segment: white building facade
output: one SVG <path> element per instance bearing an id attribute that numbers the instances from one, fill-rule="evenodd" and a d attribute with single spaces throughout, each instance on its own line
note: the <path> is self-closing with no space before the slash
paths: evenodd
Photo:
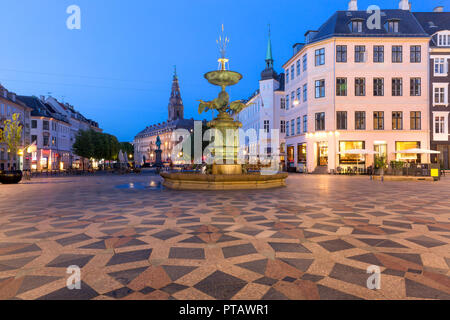
<path id="1" fill-rule="evenodd" d="M 286 76 L 286 109 L 285 113 L 286 127 L 287 164 L 300 170 L 321 173 L 374 166 L 376 158 L 383 159 L 388 163 L 392 161 L 429 162 L 429 155 L 401 154 L 402 150 L 417 148 L 430 149 L 428 105 L 428 61 L 429 37 L 402 1 L 398 10 L 382 10 L 380 14 L 381 24 L 375 29 L 370 29 L 367 22 L 371 14 L 357 9 L 357 2 L 352 0 L 347 11 L 338 11 L 316 31 L 307 31 L 305 43 L 294 45 L 294 55 L 284 65 Z M 344 154 L 346 150 L 362 149 L 377 152 L 374 156 Z"/>
<path id="2" fill-rule="evenodd" d="M 235 120 L 241 122 L 243 131 L 246 132 L 251 129 L 255 130 L 256 135 L 256 139 L 252 139 L 248 136 L 245 137 L 244 154 L 248 159 L 251 157 L 258 159 L 262 155 L 271 156 L 278 153 L 280 160 L 284 162 L 285 153 L 284 140 L 286 126 L 284 118 L 285 105 L 284 90 L 284 74 L 278 75 L 274 70 L 272 50 L 270 36 L 269 37 L 266 58 L 266 68 L 262 71 L 258 89 L 245 103 L 247 107 L 238 114 L 234 115 Z M 273 133 L 278 131 L 278 136 Z"/>

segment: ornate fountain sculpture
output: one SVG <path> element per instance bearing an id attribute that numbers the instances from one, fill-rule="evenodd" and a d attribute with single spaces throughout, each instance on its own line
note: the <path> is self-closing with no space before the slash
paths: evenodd
<path id="1" fill-rule="evenodd" d="M 207 102 L 200 100 L 199 113 L 206 112 L 210 110 L 214 110 L 218 111 L 218 115 L 215 119 L 208 123 L 209 127 L 220 131 L 224 140 L 215 143 L 214 154 L 216 158 L 221 159 L 221 163 L 213 163 L 212 174 L 242 174 L 242 165 L 237 163 L 237 159 L 239 146 L 239 140 L 238 129 L 242 127 L 242 124 L 232 118 L 231 113 L 239 113 L 247 106 L 239 100 L 229 103 L 229 96 L 225 88 L 237 84 L 243 77 L 240 73 L 233 71 L 227 70 L 227 65 L 229 61 L 226 57 L 226 48 L 229 42 L 229 38 L 224 35 L 224 28 L 222 24 L 222 34 L 217 41 L 221 56 L 218 60 L 219 64 L 219 70 L 206 73 L 204 76 L 211 84 L 218 86 L 222 89 L 217 98 L 211 101 Z M 227 141 L 227 131 L 234 133 L 232 137 L 233 141 Z"/>
<path id="2" fill-rule="evenodd" d="M 200 99 L 199 110 L 199 114 L 211 110 L 217 110 L 218 116 L 208 123 L 208 126 L 221 132 L 223 139 L 218 139 L 214 141 L 214 162 L 212 166 L 212 174 L 196 173 L 160 173 L 164 180 L 164 186 L 172 189 L 185 190 L 226 190 L 249 189 L 264 189 L 285 186 L 285 181 L 287 177 L 287 173 L 276 173 L 268 175 L 263 175 L 260 173 L 243 173 L 242 166 L 238 161 L 239 141 L 239 129 L 243 125 L 239 122 L 234 120 L 231 114 L 240 112 L 247 106 L 240 101 L 234 101 L 230 103 L 228 94 L 225 89 L 229 86 L 235 85 L 242 79 L 242 75 L 238 72 L 227 70 L 227 65 L 229 61 L 226 57 L 226 47 L 229 41 L 228 37 L 223 35 L 224 30 L 222 25 L 222 34 L 217 41 L 222 57 L 218 59 L 219 67 L 217 71 L 208 72 L 203 76 L 212 84 L 221 87 L 221 91 L 216 99 L 206 102 Z M 226 131 L 234 133 L 230 136 Z"/>

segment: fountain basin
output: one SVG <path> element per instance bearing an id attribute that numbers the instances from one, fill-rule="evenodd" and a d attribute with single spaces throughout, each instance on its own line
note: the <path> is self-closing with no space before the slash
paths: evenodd
<path id="1" fill-rule="evenodd" d="M 226 70 L 220 70 L 216 71 L 212 71 L 205 74 L 204 76 L 208 81 L 210 83 L 217 86 L 221 86 L 224 87 L 234 85 L 238 83 L 242 78 L 243 77 L 240 73 L 232 71 Z"/>
<path id="2" fill-rule="evenodd" d="M 286 186 L 285 181 L 289 174 L 285 173 L 280 173 L 272 175 L 262 175 L 258 173 L 240 174 L 214 174 L 182 173 L 161 173 L 161 175 L 164 179 L 164 186 L 171 189 L 182 190 L 235 190 L 258 189 L 266 189 Z"/>

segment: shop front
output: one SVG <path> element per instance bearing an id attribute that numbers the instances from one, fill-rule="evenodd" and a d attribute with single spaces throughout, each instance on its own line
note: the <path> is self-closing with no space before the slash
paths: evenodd
<path id="1" fill-rule="evenodd" d="M 415 164 L 419 164 L 422 162 L 421 159 L 421 155 L 419 154 L 397 153 L 396 154 L 396 161 L 411 163 Z M 397 141 L 396 144 L 396 152 L 398 152 L 404 150 L 416 149 L 420 149 L 420 142 L 416 141 Z"/>
<path id="2" fill-rule="evenodd" d="M 297 158 L 298 168 L 299 172 L 306 172 L 307 158 L 307 144 L 305 143 L 299 143 L 297 146 Z"/>
<path id="3" fill-rule="evenodd" d="M 441 168 L 442 168 L 446 170 L 450 170 L 450 145 L 448 144 L 437 144 L 439 145 L 434 145 L 433 144 L 432 149 L 440 152 L 440 154 L 438 155 L 433 155 L 432 158 L 432 162 L 435 163 L 440 163 Z"/>
<path id="4" fill-rule="evenodd" d="M 364 171 L 366 168 L 366 155 L 364 154 L 345 153 L 345 151 L 354 150 L 365 150 L 365 141 L 339 141 L 339 166 L 342 171 L 346 172 L 352 170 L 353 172 L 360 171 Z"/>
<path id="5" fill-rule="evenodd" d="M 293 171 L 295 171 L 295 153 L 294 146 L 292 145 L 288 145 L 287 148 L 287 170 L 288 172 Z"/>
<path id="6" fill-rule="evenodd" d="M 318 142 L 317 145 L 317 165 L 321 167 L 327 167 L 328 165 L 328 142 Z"/>
<path id="7" fill-rule="evenodd" d="M 378 169 L 381 165 L 382 164 L 387 165 L 388 155 L 388 146 L 386 141 L 375 141 L 374 144 L 374 150 L 376 153 L 374 156 L 374 166 Z"/>

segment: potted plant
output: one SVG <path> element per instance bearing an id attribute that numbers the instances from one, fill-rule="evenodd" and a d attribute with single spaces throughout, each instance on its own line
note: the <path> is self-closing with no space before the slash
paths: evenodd
<path id="1" fill-rule="evenodd" d="M 15 154 L 17 156 L 18 149 L 21 143 L 22 135 L 22 125 L 20 122 L 20 114 L 16 113 L 12 115 L 12 119 L 5 120 L 3 124 L 3 130 L 0 129 L 0 143 L 6 144 L 8 149 L 9 162 L 11 167 L 15 167 L 12 165 Z M 20 182 L 22 178 L 22 171 L 18 170 L 12 170 L 8 171 L 4 171 L 0 173 L 0 182 L 4 184 L 15 184 Z"/>
<path id="2" fill-rule="evenodd" d="M 384 176 L 384 172 L 386 168 L 387 165 L 385 157 L 376 157 L 374 166 L 375 164 L 376 173 L 377 175 Z"/>

